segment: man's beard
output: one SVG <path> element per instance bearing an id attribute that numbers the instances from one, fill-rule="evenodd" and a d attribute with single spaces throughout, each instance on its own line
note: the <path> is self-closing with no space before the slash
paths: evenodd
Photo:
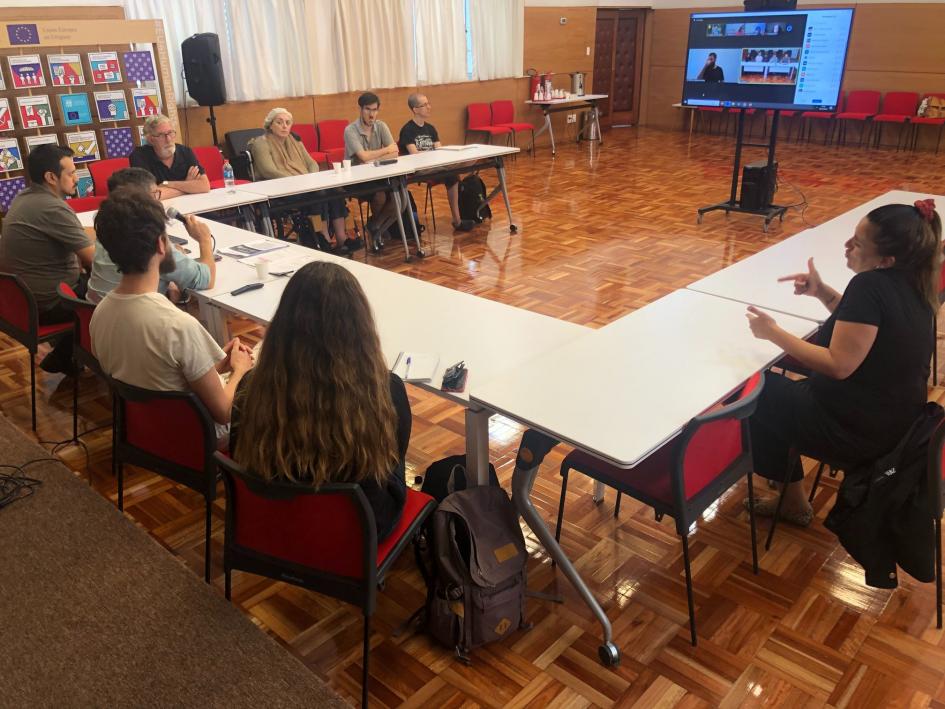
<path id="1" fill-rule="evenodd" d="M 166 274 L 175 270 L 176 265 L 173 253 L 171 249 L 173 248 L 168 243 L 168 249 L 159 265 L 159 274 Z"/>
<path id="2" fill-rule="evenodd" d="M 176 149 L 176 145 L 172 144 L 161 152 L 157 152 L 160 159 L 167 159 L 173 157 L 175 153 Z"/>

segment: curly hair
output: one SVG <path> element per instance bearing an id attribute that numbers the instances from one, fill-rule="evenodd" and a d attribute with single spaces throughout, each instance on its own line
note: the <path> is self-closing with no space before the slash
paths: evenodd
<path id="1" fill-rule="evenodd" d="M 147 273 L 150 260 L 157 251 L 159 241 L 166 231 L 166 216 L 160 203 L 138 187 L 127 186 L 110 193 L 100 206 L 94 221 L 96 235 L 121 274 Z"/>
<path id="2" fill-rule="evenodd" d="M 234 458 L 246 469 L 268 480 L 282 479 L 318 485 L 328 482 L 383 481 L 399 460 L 396 436 L 397 418 L 390 392 L 390 380 L 370 306 L 359 283 L 345 268 L 329 262 L 312 262 L 302 267 L 288 283 L 266 335 L 257 364 L 235 403 L 243 413 Z"/>

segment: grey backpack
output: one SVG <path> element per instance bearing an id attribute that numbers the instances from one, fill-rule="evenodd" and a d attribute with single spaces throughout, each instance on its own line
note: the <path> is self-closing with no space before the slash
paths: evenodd
<path id="1" fill-rule="evenodd" d="M 455 650 L 457 657 L 468 663 L 468 652 L 474 648 L 502 638 L 527 625 L 524 618 L 524 603 L 527 553 L 517 515 L 504 489 L 492 486 L 478 486 L 452 493 L 441 502 L 433 517 L 433 570 L 426 608 L 426 630 L 436 639 Z"/>

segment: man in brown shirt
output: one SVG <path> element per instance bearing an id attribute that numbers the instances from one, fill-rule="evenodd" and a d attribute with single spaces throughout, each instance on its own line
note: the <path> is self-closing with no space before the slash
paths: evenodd
<path id="1" fill-rule="evenodd" d="M 27 170 L 32 184 L 17 195 L 4 218 L 0 238 L 0 271 L 17 274 L 27 285 L 37 302 L 40 325 L 72 321 L 72 314 L 59 304 L 56 290 L 60 282 L 68 283 L 82 297 L 85 292 L 85 279 L 80 277 L 81 270 L 90 271 L 95 248 L 75 214 L 65 203 L 65 197 L 76 193 L 76 170 L 70 149 L 51 144 L 36 146 L 27 158 Z M 57 341 L 52 352 L 39 365 L 48 372 L 71 372 L 71 335 Z"/>

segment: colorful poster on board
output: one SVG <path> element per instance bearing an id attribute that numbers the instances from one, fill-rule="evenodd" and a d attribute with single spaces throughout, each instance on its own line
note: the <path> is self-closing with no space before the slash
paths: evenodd
<path id="1" fill-rule="evenodd" d="M 150 51 L 132 51 L 123 53 L 123 59 L 127 81 L 155 81 L 156 77 L 153 60 Z"/>
<path id="2" fill-rule="evenodd" d="M 12 130 L 14 129 L 12 114 L 8 98 L 0 98 L 0 132 Z"/>
<path id="3" fill-rule="evenodd" d="M 132 99 L 136 117 L 143 118 L 160 113 L 160 102 L 157 89 L 149 88 L 132 89 Z"/>
<path id="4" fill-rule="evenodd" d="M 77 86 L 86 84 L 80 54 L 57 54 L 47 56 L 47 60 L 52 86 Z"/>
<path id="5" fill-rule="evenodd" d="M 74 152 L 73 159 L 75 163 L 94 161 L 100 159 L 99 150 L 95 131 L 81 131 L 79 132 L 66 134 L 67 144 Z"/>
<path id="6" fill-rule="evenodd" d="M 89 62 L 92 72 L 93 83 L 97 84 L 118 83 L 122 81 L 121 73 L 116 52 L 88 53 Z"/>
<path id="7" fill-rule="evenodd" d="M 138 136 L 139 145 L 143 146 L 148 144 L 148 143 L 145 137 L 143 125 L 137 126 Z"/>
<path id="8" fill-rule="evenodd" d="M 12 55 L 7 57 L 11 75 L 13 88 L 20 89 L 28 89 L 40 87 L 45 87 L 45 79 L 39 55 Z"/>
<path id="9" fill-rule="evenodd" d="M 8 211 L 13 200 L 20 191 L 26 188 L 26 183 L 25 177 L 16 177 L 10 179 L 0 180 L 0 211 L 4 212 Z"/>
<path id="10" fill-rule="evenodd" d="M 94 195 L 94 186 L 93 179 L 89 170 L 84 168 L 76 171 L 77 186 L 76 187 L 77 197 L 84 197 Z"/>
<path id="11" fill-rule="evenodd" d="M 58 144 L 58 136 L 55 134 L 46 134 L 48 135 L 32 136 L 25 136 L 25 142 L 28 153 L 32 152 L 38 145 L 47 144 Z"/>
<path id="12" fill-rule="evenodd" d="M 119 128 L 102 128 L 102 133 L 105 157 L 110 158 L 126 157 L 131 153 L 134 148 L 133 134 L 131 127 L 123 127 Z"/>
<path id="13" fill-rule="evenodd" d="M 88 95 L 84 93 L 76 94 L 60 94 L 58 98 L 60 106 L 63 123 L 71 126 L 92 123 L 92 118 L 89 104 Z"/>
<path id="14" fill-rule="evenodd" d="M 16 137 L 8 139 L 0 139 L 0 172 L 9 172 L 23 169 L 23 161 L 21 151 Z"/>
<path id="15" fill-rule="evenodd" d="M 106 92 L 95 92 L 94 96 L 99 118 L 102 121 L 119 121 L 128 120 L 129 116 L 127 103 L 125 95 L 123 91 L 108 91 Z"/>
<path id="16" fill-rule="evenodd" d="M 17 97 L 17 101 L 22 127 L 26 129 L 35 128 L 49 127 L 54 125 L 54 120 L 48 96 L 42 95 L 40 96 L 25 96 Z"/>

